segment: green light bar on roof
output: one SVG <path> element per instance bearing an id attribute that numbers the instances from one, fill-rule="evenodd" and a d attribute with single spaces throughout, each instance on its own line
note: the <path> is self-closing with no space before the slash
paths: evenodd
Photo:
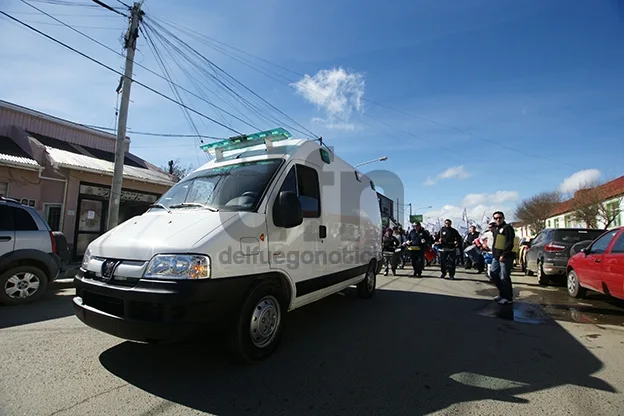
<path id="1" fill-rule="evenodd" d="M 257 145 L 264 143 L 270 146 L 270 143 L 291 138 L 292 136 L 288 131 L 282 128 L 277 128 L 270 130 L 252 134 L 232 137 L 224 140 L 203 145 L 199 147 L 206 152 L 214 153 L 218 159 L 221 157 L 223 152 L 244 148 Z"/>

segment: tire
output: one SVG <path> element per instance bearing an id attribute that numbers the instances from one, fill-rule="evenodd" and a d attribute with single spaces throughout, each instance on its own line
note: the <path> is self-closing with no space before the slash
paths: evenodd
<path id="1" fill-rule="evenodd" d="M 538 268 L 537 277 L 539 285 L 543 286 L 547 286 L 550 282 L 550 278 L 546 275 L 544 274 L 543 267 L 541 263 L 538 263 Z"/>
<path id="2" fill-rule="evenodd" d="M 574 298 L 579 298 L 584 297 L 586 293 L 586 289 L 581 286 L 577 274 L 573 269 L 568 272 L 567 283 L 567 290 L 569 295 Z"/>
<path id="3" fill-rule="evenodd" d="M 40 298 L 46 292 L 48 284 L 48 279 L 45 273 L 39 268 L 30 266 L 17 266 L 6 271 L 0 275 L 0 303 L 8 305 L 20 305 L 33 302 Z M 15 291 L 18 287 L 22 288 Z"/>
<path id="4" fill-rule="evenodd" d="M 528 265 L 525 261 L 525 268 L 524 272 L 525 276 L 534 276 L 534 272 L 529 269 L 528 270 Z"/>
<path id="5" fill-rule="evenodd" d="M 230 347 L 232 358 L 239 362 L 248 363 L 261 361 L 274 353 L 280 341 L 283 326 L 284 316 L 288 309 L 286 296 L 280 285 L 274 282 L 263 280 L 252 286 L 241 308 L 234 327 L 231 332 L 230 339 Z"/>
<path id="6" fill-rule="evenodd" d="M 526 274 L 526 263 L 523 259 L 521 262 L 521 271 Z"/>
<path id="7" fill-rule="evenodd" d="M 376 287 L 375 261 L 370 261 L 365 277 L 362 281 L 357 284 L 357 290 L 358 296 L 362 298 L 369 299 L 373 297 L 375 293 Z"/>

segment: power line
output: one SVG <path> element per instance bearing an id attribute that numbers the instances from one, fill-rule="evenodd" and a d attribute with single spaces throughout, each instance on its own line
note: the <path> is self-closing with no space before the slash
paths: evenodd
<path id="1" fill-rule="evenodd" d="M 124 57 L 124 55 L 96 39 L 76 29 L 72 26 L 24 0 L 20 0 L 20 1 L 71 30 L 92 41 L 119 56 Z M 215 108 L 243 123 L 249 127 L 256 130 L 260 130 L 231 113 L 225 110 L 178 84 L 174 83 L 175 86 L 197 98 Z M 135 61 L 135 65 L 136 65 L 144 69 L 150 73 L 168 82 L 171 82 L 166 77 Z M 225 127 L 232 130 L 231 127 Z M 238 135 L 241 134 L 236 131 Z"/>
<path id="2" fill-rule="evenodd" d="M 170 37 L 174 38 L 192 51 L 213 67 L 237 84 L 262 101 L 280 114 L 288 119 L 316 138 L 320 137 L 298 122 L 278 108 L 241 82 L 239 81 L 213 62 L 201 54 L 193 48 L 178 38 L 177 36 L 153 19 L 151 19 L 154 25 L 158 26 L 162 30 Z"/>
<path id="3" fill-rule="evenodd" d="M 128 129 L 127 128 L 127 132 L 136 135 L 154 136 L 163 137 L 171 137 L 188 138 L 192 138 L 199 137 L 203 139 L 222 140 L 226 138 L 222 138 L 213 136 L 189 134 L 164 133 L 148 132 L 136 131 Z M 95 129 L 106 131 L 115 131 L 116 129 L 99 126 L 95 125 L 81 124 L 79 125 L 90 128 Z"/>
<path id="4" fill-rule="evenodd" d="M 54 42 L 70 50 L 107 69 L 121 76 L 124 76 L 121 72 L 72 47 L 41 31 L 2 11 L 0 11 L 1 14 L 18 23 Z M 196 114 L 209 120 L 218 125 L 239 135 L 244 134 L 226 125 L 187 106 L 143 83 L 132 78 L 131 81 L 160 96 L 174 103 L 184 107 Z"/>
<path id="5" fill-rule="evenodd" d="M 374 100 L 362 97 L 362 101 L 364 101 L 379 107 L 383 108 L 432 124 L 451 129 L 474 138 L 529 157 L 537 158 L 548 161 L 552 161 L 550 159 L 523 151 L 500 142 L 490 139 L 455 126 L 413 114 L 409 112 L 395 108 L 389 105 L 380 103 Z M 196 38 L 200 37 L 219 44 L 273 66 L 300 77 L 304 77 L 306 75 L 301 73 L 238 48 L 210 37 L 188 28 L 183 27 L 165 19 L 160 20 L 178 28 L 179 30 L 196 34 Z M 292 88 L 290 84 L 295 82 L 295 81 L 275 72 L 270 71 L 275 75 L 290 83 L 287 84 L 263 72 L 254 65 L 249 64 L 242 61 L 237 57 L 212 44 L 205 42 L 214 49 L 229 57 L 282 84 Z M 315 91 L 308 89 L 313 92 Z"/>

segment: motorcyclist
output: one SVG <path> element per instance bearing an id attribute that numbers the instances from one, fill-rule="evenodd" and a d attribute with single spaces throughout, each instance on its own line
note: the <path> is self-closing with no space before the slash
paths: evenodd
<path id="1" fill-rule="evenodd" d="M 426 229 L 422 227 L 420 222 L 415 222 L 412 224 L 413 228 L 407 238 L 408 249 L 410 253 L 411 261 L 414 272 L 413 275 L 421 278 L 424 267 L 425 259 L 425 253 L 429 246 L 433 241 L 432 237 Z"/>
<path id="2" fill-rule="evenodd" d="M 384 276 L 388 275 L 389 268 L 391 268 L 394 276 L 396 276 L 396 271 L 398 260 L 398 253 L 395 251 L 401 246 L 398 240 L 393 234 L 393 230 L 389 227 L 383 237 L 383 254 L 385 267 Z"/>

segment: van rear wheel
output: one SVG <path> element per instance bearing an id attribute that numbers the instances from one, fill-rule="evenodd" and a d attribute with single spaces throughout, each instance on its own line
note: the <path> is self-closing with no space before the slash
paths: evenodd
<path id="1" fill-rule="evenodd" d="M 283 315 L 287 310 L 287 304 L 286 297 L 281 286 L 274 282 L 268 281 L 260 281 L 250 291 L 242 306 L 231 334 L 230 339 L 231 351 L 237 361 L 246 362 L 254 362 L 263 360 L 273 354 L 280 341 L 283 324 Z"/>
<path id="2" fill-rule="evenodd" d="M 376 286 L 376 263 L 373 259 L 369 264 L 365 277 L 361 282 L 357 284 L 357 288 L 358 296 L 364 298 L 368 299 L 372 298 L 375 292 Z"/>

